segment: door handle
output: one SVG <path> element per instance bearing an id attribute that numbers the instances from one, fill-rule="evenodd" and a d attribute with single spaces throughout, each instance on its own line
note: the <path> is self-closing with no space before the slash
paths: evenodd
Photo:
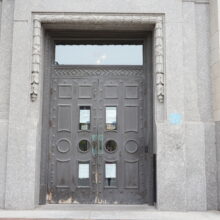
<path id="1" fill-rule="evenodd" d="M 92 147 L 93 155 L 97 155 L 97 148 L 98 146 L 97 141 L 93 141 L 92 143 Z"/>
<path id="2" fill-rule="evenodd" d="M 98 152 L 98 140 L 97 135 L 92 135 L 92 154 L 95 158 L 97 156 Z"/>
<path id="3" fill-rule="evenodd" d="M 103 153 L 103 135 L 92 135 L 92 152 L 93 156 L 96 156 Z"/>
<path id="4" fill-rule="evenodd" d="M 102 154 L 103 152 L 103 135 L 98 135 L 98 154 Z"/>

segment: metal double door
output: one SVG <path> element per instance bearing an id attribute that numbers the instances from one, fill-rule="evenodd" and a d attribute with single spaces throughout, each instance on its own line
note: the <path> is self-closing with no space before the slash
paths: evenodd
<path id="1" fill-rule="evenodd" d="M 92 69 L 85 71 L 55 67 L 51 82 L 50 113 L 49 155 L 48 178 L 48 186 L 47 203 L 73 203 L 90 204 L 94 203 L 109 204 L 140 204 L 146 202 L 147 192 L 146 180 L 147 176 L 146 169 L 145 134 L 146 130 L 145 126 L 146 120 L 144 114 L 145 106 L 144 95 L 145 89 L 143 69 L 139 68 L 134 70 L 129 68 L 121 70 L 120 73 L 115 74 L 111 69 L 103 70 Z"/>

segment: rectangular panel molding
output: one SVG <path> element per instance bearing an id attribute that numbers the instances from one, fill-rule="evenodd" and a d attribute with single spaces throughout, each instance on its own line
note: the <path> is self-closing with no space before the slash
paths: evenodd
<path id="1" fill-rule="evenodd" d="M 69 119 L 73 118 L 71 116 L 71 105 L 59 105 L 58 108 L 58 131 L 64 131 L 71 132 L 71 120 Z"/>
<path id="2" fill-rule="evenodd" d="M 130 99 L 134 99 L 138 98 L 138 86 L 126 86 L 125 89 L 125 98 Z"/>
<path id="3" fill-rule="evenodd" d="M 64 99 L 71 99 L 72 97 L 73 92 L 72 89 L 72 85 L 60 85 L 58 86 L 59 92 L 59 98 Z"/>
<path id="4" fill-rule="evenodd" d="M 139 179 L 138 181 L 139 175 L 139 162 L 137 161 L 125 161 L 124 165 L 125 167 L 125 181 L 124 179 L 125 183 L 125 188 L 136 189 L 140 188 L 139 187 Z"/>
<path id="5" fill-rule="evenodd" d="M 156 91 L 157 97 L 159 102 L 164 102 L 164 75 L 165 70 L 164 59 L 164 15 L 140 14 L 90 14 L 83 13 L 63 14 L 57 13 L 45 14 L 43 13 L 39 14 L 33 13 L 33 36 L 32 59 L 31 86 L 31 91 L 30 95 L 32 101 L 36 101 L 39 93 L 40 76 L 41 62 L 40 64 L 41 56 L 41 42 L 42 24 L 47 24 L 47 23 L 60 25 L 65 24 L 77 25 L 91 28 L 91 26 L 100 27 L 100 23 L 104 29 L 104 27 L 115 26 L 122 29 L 125 27 L 130 29 L 137 28 L 138 26 L 142 28 L 150 24 L 154 25 L 154 60 L 156 84 Z"/>
<path id="6" fill-rule="evenodd" d="M 138 106 L 125 106 L 124 115 L 124 122 L 125 132 L 138 132 Z"/>
<path id="7" fill-rule="evenodd" d="M 70 160 L 63 161 L 61 160 L 57 160 L 56 163 L 56 170 L 57 168 L 56 175 L 57 173 L 56 180 L 56 187 L 58 187 L 69 188 L 70 186 L 70 177 L 71 179 L 70 170 L 71 170 L 70 167 Z"/>
<path id="8" fill-rule="evenodd" d="M 83 85 L 79 86 L 79 98 L 86 99 L 91 99 L 92 97 L 92 86 L 90 85 Z"/>
<path id="9" fill-rule="evenodd" d="M 108 99 L 117 99 L 118 97 L 118 86 L 110 85 L 105 86 L 105 90 L 104 88 L 105 94 L 105 98 Z"/>

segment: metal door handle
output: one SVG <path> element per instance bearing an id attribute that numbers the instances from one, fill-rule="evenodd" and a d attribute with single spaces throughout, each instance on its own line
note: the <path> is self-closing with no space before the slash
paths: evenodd
<path id="1" fill-rule="evenodd" d="M 103 135 L 98 135 L 98 154 L 102 154 L 103 152 Z"/>
<path id="2" fill-rule="evenodd" d="M 103 153 L 103 135 L 92 135 L 92 150 L 93 156 L 96 156 Z"/>
<path id="3" fill-rule="evenodd" d="M 98 144 L 97 135 L 93 135 L 92 138 L 92 154 L 95 158 L 97 156 L 98 152 Z"/>

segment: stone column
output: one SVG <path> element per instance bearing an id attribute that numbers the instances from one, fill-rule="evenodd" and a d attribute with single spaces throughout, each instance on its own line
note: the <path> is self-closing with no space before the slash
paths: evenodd
<path id="1" fill-rule="evenodd" d="M 218 172 L 218 207 L 220 210 L 220 30 L 220 0 L 210 0 L 210 31 L 211 53 L 211 70 L 213 86 L 213 96 L 214 114 L 214 118 L 216 126 L 216 140 L 217 154 L 217 158 L 218 164 L 217 162 Z"/>
<path id="2" fill-rule="evenodd" d="M 14 0 L 4 0 L 0 2 L 0 33 L 0 86 L 1 90 L 0 95 L 0 208 L 4 208 L 5 192 L 5 180 L 6 172 L 7 148 L 8 125 L 9 111 L 9 101 L 10 79 L 11 70 L 12 50 L 12 39 L 14 11 Z"/>

